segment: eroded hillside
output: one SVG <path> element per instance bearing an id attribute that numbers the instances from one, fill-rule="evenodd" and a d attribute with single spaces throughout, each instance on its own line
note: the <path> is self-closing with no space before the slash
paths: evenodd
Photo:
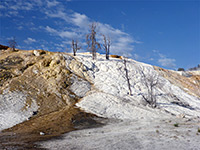
<path id="1" fill-rule="evenodd" d="M 96 116 L 109 119 L 134 120 L 143 120 L 152 121 L 172 117 L 192 119 L 193 118 L 200 119 L 200 74 L 197 72 L 179 72 L 171 71 L 156 67 L 129 59 L 127 59 L 127 71 L 129 75 L 130 83 L 130 88 L 127 86 L 127 78 L 124 71 L 124 62 L 123 57 L 112 57 L 107 61 L 104 56 L 99 54 L 97 60 L 92 60 L 91 56 L 87 53 L 83 54 L 77 54 L 76 58 L 69 54 L 63 53 L 50 52 L 42 50 L 37 50 L 25 51 L 19 50 L 15 51 L 9 50 L 0 51 L 0 130 L 4 130 L 0 136 L 0 140 L 5 143 L 11 141 L 7 145 L 11 145 L 25 141 L 26 146 L 30 145 L 30 141 L 34 142 L 47 137 L 55 136 L 68 132 L 77 128 L 83 128 L 84 124 L 88 127 L 98 124 Z M 147 95 L 147 87 L 143 84 L 144 76 L 141 75 L 141 71 L 147 76 L 152 76 L 159 77 L 159 84 L 155 87 L 154 91 L 157 107 L 152 109 L 144 100 L 143 96 Z M 7 144 L 4 144 L 5 149 Z"/>
<path id="2" fill-rule="evenodd" d="M 163 69 L 164 68 L 155 67 L 155 68 L 161 75 L 167 79 L 172 83 L 176 85 L 184 90 L 190 94 L 200 97 L 200 71 L 174 71 Z"/>
<path id="3" fill-rule="evenodd" d="M 5 51 L 1 53 L 0 58 L 0 104 L 0 130 L 5 129 L 17 125 L 9 130 L 17 132 L 33 132 L 35 133 L 44 132 L 48 134 L 57 133 L 57 134 L 68 131 L 72 123 L 73 117 L 80 113 L 80 110 L 71 107 L 91 89 L 91 83 L 86 79 L 87 75 L 86 73 L 78 74 L 78 71 L 81 66 L 79 62 L 75 63 L 69 64 L 67 69 L 65 58 L 61 54 L 49 52 L 41 50 L 37 51 L 36 50 L 30 51 L 22 51 Z M 74 68 L 76 73 L 72 73 Z M 26 123 L 18 124 L 24 121 Z"/>

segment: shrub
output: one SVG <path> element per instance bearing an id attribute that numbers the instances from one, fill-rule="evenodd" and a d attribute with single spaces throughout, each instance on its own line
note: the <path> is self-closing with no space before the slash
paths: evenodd
<path id="1" fill-rule="evenodd" d="M 176 123 L 175 122 L 174 127 L 179 127 L 179 125 L 180 124 Z"/>
<path id="2" fill-rule="evenodd" d="M 178 68 L 178 71 L 185 71 L 184 68 Z"/>

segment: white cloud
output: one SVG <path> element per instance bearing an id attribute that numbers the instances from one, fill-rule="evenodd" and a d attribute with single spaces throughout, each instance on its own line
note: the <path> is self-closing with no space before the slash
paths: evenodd
<path id="1" fill-rule="evenodd" d="M 64 39 L 66 38 L 70 39 L 70 40 L 74 38 L 74 39 L 78 38 L 78 34 L 76 32 L 70 31 L 59 31 L 48 26 L 46 26 L 45 30 L 50 33 L 56 36 L 58 36 Z"/>
<path id="2" fill-rule="evenodd" d="M 10 16 L 8 17 L 13 16 L 18 16 L 19 12 L 18 14 L 18 11 L 9 11 L 7 14 L 7 16 Z"/>
<path id="3" fill-rule="evenodd" d="M 149 58 L 150 61 L 154 61 L 154 58 Z"/>
<path id="4" fill-rule="evenodd" d="M 49 17 L 56 18 L 58 18 L 65 20 L 63 21 L 69 22 L 70 18 L 66 13 L 61 10 L 51 11 L 49 11 L 48 9 L 43 12 Z"/>
<path id="5" fill-rule="evenodd" d="M 17 28 L 18 30 L 22 30 L 23 28 L 23 26 L 18 26 Z"/>
<path id="6" fill-rule="evenodd" d="M 2 5 L 0 5 L 0 9 L 6 9 L 6 7 Z"/>
<path id="7" fill-rule="evenodd" d="M 141 57 L 137 54 L 133 54 L 133 58 L 136 60 L 139 60 L 140 58 Z"/>
<path id="8" fill-rule="evenodd" d="M 52 34 L 53 33 L 54 34 L 58 34 L 58 31 L 48 26 L 45 27 L 47 28 L 45 28 L 47 32 L 48 32 Z"/>
<path id="9" fill-rule="evenodd" d="M 85 40 L 85 35 L 90 32 L 89 31 L 90 27 L 89 27 L 94 21 L 84 14 L 83 14 L 76 12 L 70 11 L 72 12 L 67 12 L 61 7 L 62 8 L 56 11 L 48 10 L 46 10 L 45 13 L 48 17 L 61 19 L 67 23 L 68 24 L 73 26 L 69 29 L 65 29 L 67 28 L 57 31 L 54 30 L 56 29 L 51 30 L 47 28 L 48 29 L 50 33 L 54 33 L 54 35 L 56 35 L 64 39 L 65 38 L 77 38 L 84 44 L 83 40 Z M 97 26 L 96 30 L 97 32 L 97 41 L 102 43 L 102 36 L 98 33 L 101 33 L 105 35 L 110 37 L 112 43 L 111 48 L 111 53 L 122 55 L 126 55 L 125 54 L 130 56 L 134 48 L 134 43 L 138 44 L 142 42 L 136 40 L 128 34 L 107 24 L 104 24 L 100 22 L 96 22 Z"/>
<path id="10" fill-rule="evenodd" d="M 175 62 L 176 60 L 175 59 L 167 58 L 162 58 L 158 59 L 158 64 L 159 62 L 162 66 L 171 68 L 175 68 L 176 66 Z"/>
<path id="11" fill-rule="evenodd" d="M 97 33 L 99 33 L 105 34 L 105 35 L 110 37 L 112 43 L 111 48 L 111 53 L 122 55 L 131 56 L 131 54 L 134 48 L 133 43 L 138 43 L 137 41 L 133 40 L 133 38 L 131 36 L 124 32 L 118 29 L 114 29 L 114 28 L 107 24 L 103 24 L 98 22 L 97 25 Z M 88 17 L 84 15 L 76 13 L 74 13 L 71 18 L 66 20 L 75 26 L 76 27 L 69 29 L 64 29 L 59 31 L 48 26 L 46 27 L 46 31 L 50 33 L 58 36 L 64 39 L 67 38 L 71 39 L 73 38 L 77 38 L 81 40 L 85 40 L 85 36 L 89 29 L 89 25 L 92 23 Z M 61 12 L 57 12 L 61 15 L 56 14 L 52 14 L 48 16 L 55 17 L 59 17 L 63 16 L 63 20 L 65 20 L 70 17 L 66 13 L 59 11 Z M 101 44 L 102 40 L 102 36 L 99 34 L 97 35 L 97 39 Z M 81 42 L 83 46 L 84 44 L 85 46 L 84 42 Z M 71 23 L 70 21 L 71 19 Z"/>
<path id="12" fill-rule="evenodd" d="M 73 38 L 77 38 L 78 36 L 78 34 L 74 32 L 66 31 L 62 31 L 64 32 L 60 32 L 59 35 L 60 37 L 64 38 L 68 38 L 72 39 Z"/>
<path id="13" fill-rule="evenodd" d="M 155 49 L 153 51 L 154 55 L 155 54 L 157 62 L 162 66 L 165 67 L 174 69 L 176 66 L 176 62 L 175 64 L 176 60 L 175 59 L 166 57 L 164 54 L 160 53 L 160 51 Z M 150 58 L 150 60 L 154 60 L 154 58 Z"/>
<path id="14" fill-rule="evenodd" d="M 159 53 L 159 51 L 155 49 L 152 51 L 155 53 Z"/>
<path id="15" fill-rule="evenodd" d="M 43 3 L 42 0 L 27 1 L 23 0 L 11 0 L 13 1 L 7 0 L 3 0 L 1 3 L 0 9 L 4 10 L 1 12 L 1 16 L 10 17 L 14 16 L 18 17 L 22 17 L 24 16 L 20 15 L 19 11 L 26 11 L 35 10 L 41 6 L 45 4 L 43 0 Z"/>
<path id="16" fill-rule="evenodd" d="M 10 9 L 17 10 L 32 10 L 35 4 L 36 3 L 33 3 L 25 1 L 15 1 L 14 0 L 15 4 L 9 7 Z"/>
<path id="17" fill-rule="evenodd" d="M 112 45 L 111 46 L 111 53 L 118 54 L 118 55 L 122 55 L 130 57 L 134 57 L 131 53 L 133 52 L 134 48 L 134 43 L 139 43 L 133 39 L 130 35 L 118 29 L 116 29 L 107 24 L 98 23 L 99 32 L 109 37 L 110 37 Z"/>
<path id="18" fill-rule="evenodd" d="M 28 37 L 30 38 L 28 38 L 25 40 L 23 41 L 27 44 L 31 44 L 35 42 L 36 42 L 36 40 L 32 38 Z"/>
<path id="19" fill-rule="evenodd" d="M 85 15 L 84 14 L 76 13 L 76 12 L 72 14 L 71 19 L 72 23 L 77 26 L 81 28 L 83 28 L 87 29 L 89 24 L 90 24 L 89 18 Z"/>
<path id="20" fill-rule="evenodd" d="M 50 7 L 48 8 L 53 7 L 59 5 L 59 2 L 55 0 L 51 1 L 47 1 L 47 7 Z"/>
<path id="21" fill-rule="evenodd" d="M 158 63 L 163 66 L 166 67 L 171 68 L 175 68 L 176 67 L 176 63 L 175 65 L 176 60 L 171 58 L 168 58 L 164 55 L 158 52 L 160 58 L 158 59 Z"/>

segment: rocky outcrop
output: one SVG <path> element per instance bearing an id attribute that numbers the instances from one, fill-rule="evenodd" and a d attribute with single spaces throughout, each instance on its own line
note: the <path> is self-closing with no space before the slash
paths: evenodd
<path id="1" fill-rule="evenodd" d="M 87 72 L 81 73 L 82 66 L 71 56 L 62 57 L 64 56 L 59 53 L 54 53 L 42 50 L 35 50 L 31 51 L 6 52 L 2 53 L 0 57 L 0 102 L 0 130 L 6 128 L 11 127 L 16 124 L 24 121 L 30 118 L 34 118 L 46 115 L 60 110 L 67 107 L 71 107 L 91 89 L 91 84 L 87 80 Z M 5 118 L 10 118 L 11 113 L 14 117 L 9 123 L 5 123 Z M 66 67 L 67 58 L 73 60 Z M 5 108 L 12 108 L 14 104 L 17 104 L 17 108 L 9 110 Z M 13 96 L 18 93 L 24 96 Z"/>

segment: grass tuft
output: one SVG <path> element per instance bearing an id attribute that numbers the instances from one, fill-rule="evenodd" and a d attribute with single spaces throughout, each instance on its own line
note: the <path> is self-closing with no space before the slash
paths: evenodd
<path id="1" fill-rule="evenodd" d="M 179 125 L 180 124 L 176 123 L 175 122 L 174 127 L 179 127 Z"/>

